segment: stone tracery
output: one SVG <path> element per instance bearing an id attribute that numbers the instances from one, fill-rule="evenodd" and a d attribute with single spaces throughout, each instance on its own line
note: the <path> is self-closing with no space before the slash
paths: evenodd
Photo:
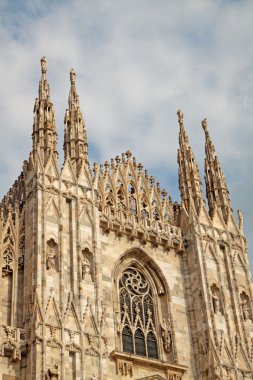
<path id="1" fill-rule="evenodd" d="M 158 358 L 157 333 L 152 289 L 150 283 L 142 272 L 133 265 L 125 269 L 120 279 L 120 303 L 121 321 L 122 331 L 121 329 L 122 339 L 123 351 L 134 353 L 138 355 Z"/>

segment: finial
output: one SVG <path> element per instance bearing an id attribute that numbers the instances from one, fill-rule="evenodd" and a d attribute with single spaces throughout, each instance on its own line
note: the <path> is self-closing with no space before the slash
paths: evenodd
<path id="1" fill-rule="evenodd" d="M 154 186 L 155 180 L 153 176 L 151 176 L 150 179 L 150 183 L 152 187 Z"/>
<path id="2" fill-rule="evenodd" d="M 119 156 L 117 155 L 115 158 L 115 159 L 117 166 L 119 165 L 121 160 Z"/>
<path id="3" fill-rule="evenodd" d="M 96 173 L 98 172 L 98 164 L 95 162 L 94 161 L 93 168 L 93 172 Z"/>
<path id="4" fill-rule="evenodd" d="M 72 68 L 71 67 L 70 74 L 70 78 L 71 84 L 75 84 L 76 78 L 76 74 L 74 69 Z"/>
<path id="5" fill-rule="evenodd" d="M 178 121 L 180 124 L 183 123 L 183 114 L 181 110 L 179 109 L 177 112 L 178 117 Z"/>
<path id="6" fill-rule="evenodd" d="M 141 172 L 143 168 L 143 166 L 141 162 L 140 164 L 139 162 L 138 167 L 139 172 Z"/>
<path id="7" fill-rule="evenodd" d="M 206 117 L 202 122 L 202 126 L 206 134 L 208 133 L 208 125 Z"/>
<path id="8" fill-rule="evenodd" d="M 125 155 L 127 158 L 128 161 L 132 155 L 131 151 L 129 150 L 128 149 L 125 153 Z"/>
<path id="9" fill-rule="evenodd" d="M 46 59 L 44 55 L 41 59 L 41 66 L 42 74 L 46 74 L 47 68 Z"/>

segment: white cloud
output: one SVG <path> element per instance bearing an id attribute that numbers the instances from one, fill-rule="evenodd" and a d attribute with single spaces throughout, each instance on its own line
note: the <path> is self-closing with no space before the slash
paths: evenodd
<path id="1" fill-rule="evenodd" d="M 78 89 L 86 121 L 93 159 L 104 161 L 130 148 L 138 159 L 157 176 L 162 186 L 169 185 L 169 192 L 177 195 L 177 183 L 173 182 L 177 173 L 176 157 L 178 132 L 176 111 L 180 107 L 184 111 L 186 127 L 200 167 L 203 168 L 203 135 L 200 124 L 203 117 L 208 117 L 210 132 L 214 141 L 228 181 L 234 207 L 240 207 L 244 211 L 248 237 L 253 226 L 252 215 L 248 209 L 252 204 L 253 181 L 251 176 L 253 159 L 252 146 L 252 129 L 253 115 L 252 106 L 253 48 L 251 40 L 252 30 L 253 3 L 249 1 L 184 1 L 176 2 L 164 0 L 156 2 L 150 0 L 128 1 L 38 1 L 12 2 L 1 1 L 0 44 L 1 53 L 0 67 L 1 77 L 0 100 L 1 119 L 0 170 L 4 177 L 0 184 L 0 194 L 4 194 L 19 172 L 31 146 L 32 112 L 40 75 L 39 60 L 42 55 L 46 55 L 48 60 L 48 76 L 51 86 L 51 96 L 55 105 L 59 136 L 59 151 L 62 146 L 63 119 L 66 106 L 69 87 L 68 73 L 71 66 L 76 69 L 78 77 Z"/>

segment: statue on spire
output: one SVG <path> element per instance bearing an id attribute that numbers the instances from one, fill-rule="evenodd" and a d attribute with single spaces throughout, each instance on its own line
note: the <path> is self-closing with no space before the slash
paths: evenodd
<path id="1" fill-rule="evenodd" d="M 71 67 L 70 74 L 70 80 L 71 84 L 75 84 L 76 80 L 76 74 L 74 69 L 72 68 Z"/>
<path id="2" fill-rule="evenodd" d="M 207 120 L 205 117 L 202 121 L 202 125 L 203 129 L 206 134 L 208 133 L 208 125 Z"/>
<path id="3" fill-rule="evenodd" d="M 183 114 L 181 110 L 179 109 L 177 112 L 178 117 L 178 121 L 180 124 L 183 123 Z"/>
<path id="4" fill-rule="evenodd" d="M 47 68 L 46 59 L 44 55 L 41 59 L 41 66 L 42 74 L 46 74 Z"/>

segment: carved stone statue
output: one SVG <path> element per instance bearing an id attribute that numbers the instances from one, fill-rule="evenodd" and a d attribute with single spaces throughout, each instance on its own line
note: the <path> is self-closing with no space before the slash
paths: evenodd
<path id="1" fill-rule="evenodd" d="M 47 269 L 55 269 L 55 261 L 56 257 L 55 248 L 53 245 L 48 245 L 47 260 Z"/>
<path id="2" fill-rule="evenodd" d="M 238 215 L 239 228 L 242 232 L 243 228 L 243 216 L 242 212 L 238 209 L 237 211 Z"/>
<path id="3" fill-rule="evenodd" d="M 217 292 L 213 292 L 212 296 L 212 300 L 214 312 L 215 314 L 219 314 L 220 312 L 220 303 L 219 298 L 217 294 Z"/>
<path id="4" fill-rule="evenodd" d="M 228 368 L 226 368 L 226 379 L 229 380 L 234 380 L 235 379 L 234 375 L 233 370 L 232 370 Z"/>
<path id="5" fill-rule="evenodd" d="M 74 69 L 72 68 L 70 71 L 70 79 L 71 83 L 75 83 L 76 79 L 76 74 Z"/>
<path id="6" fill-rule="evenodd" d="M 121 319 L 119 306 L 117 306 L 115 312 L 115 321 L 117 332 L 120 333 L 121 329 Z"/>
<path id="7" fill-rule="evenodd" d="M 249 320 L 249 315 L 248 300 L 246 299 L 241 302 L 242 307 L 243 315 L 245 321 L 248 320 Z"/>
<path id="8" fill-rule="evenodd" d="M 82 263 L 82 279 L 84 280 L 91 281 L 91 265 L 89 259 L 86 257 L 84 257 Z"/>
<path id="9" fill-rule="evenodd" d="M 163 322 L 161 324 L 162 337 L 164 348 L 166 352 L 170 352 L 171 348 L 171 329 L 169 320 L 167 324 L 165 319 L 163 319 Z"/>
<path id="10" fill-rule="evenodd" d="M 80 145 L 80 155 L 83 156 L 84 154 L 84 146 L 82 145 Z"/>
<path id="11" fill-rule="evenodd" d="M 52 368 L 48 369 L 48 370 L 46 374 L 46 380 L 60 380 L 60 377 L 58 371 L 58 365 L 56 365 L 51 369 Z"/>
<path id="12" fill-rule="evenodd" d="M 41 59 L 41 63 L 42 73 L 46 73 L 47 70 L 46 59 L 44 55 Z"/>
<path id="13" fill-rule="evenodd" d="M 48 135 L 48 142 L 50 146 L 52 143 L 52 137 L 51 133 L 49 134 Z"/>

